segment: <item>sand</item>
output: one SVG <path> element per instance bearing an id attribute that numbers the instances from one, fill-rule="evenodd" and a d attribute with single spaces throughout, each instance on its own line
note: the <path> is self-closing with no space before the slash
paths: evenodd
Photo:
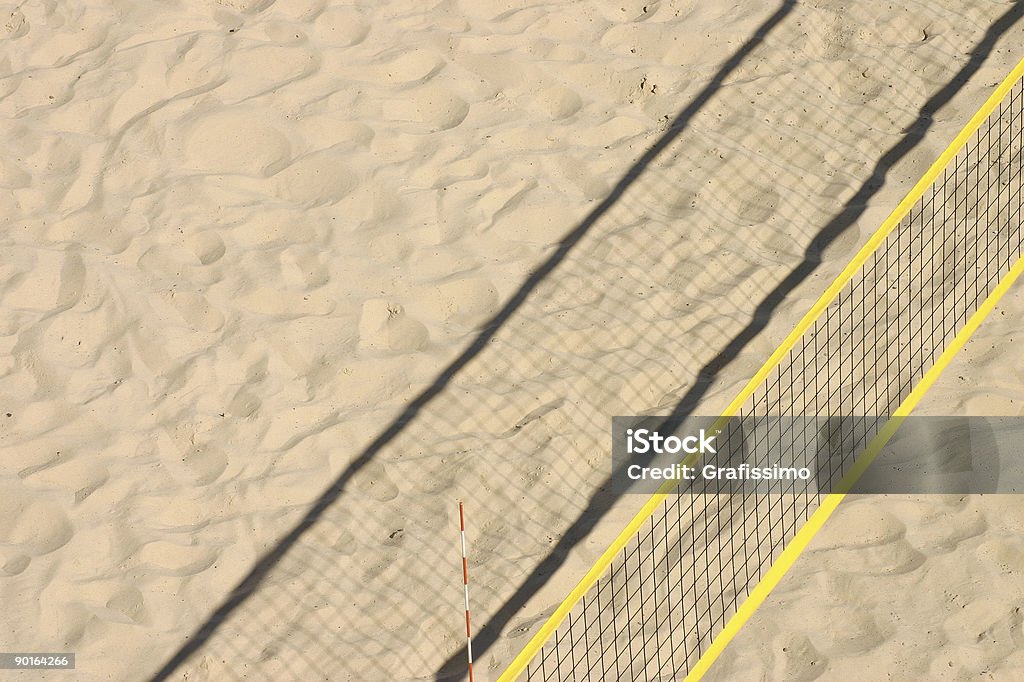
<path id="1" fill-rule="evenodd" d="M 723 407 L 1018 58 L 1019 25 L 1001 34 L 980 68 L 936 109 L 926 137 L 871 178 L 886 151 L 910 134 L 920 107 L 948 83 L 1008 4 L 990 2 L 888 3 L 647 2 L 539 3 L 468 2 L 339 4 L 322 0 L 191 0 L 176 2 L 83 2 L 5 4 L 0 15 L 0 113 L 6 153 L 0 163 L 3 370 L 0 374 L 0 602 L 5 604 L 0 651 L 76 651 L 79 680 L 137 680 L 151 675 L 197 632 L 260 558 L 282 556 L 277 545 L 339 476 L 338 494 L 244 600 L 175 672 L 173 679 L 423 679 L 459 676 L 463 619 L 456 499 L 467 500 L 474 620 L 494 644 L 477 647 L 481 678 L 495 677 L 643 500 L 607 498 L 609 417 L 662 410 L 690 394 L 708 414 Z M 698 372 L 751 320 L 756 305 L 802 259 L 804 249 L 853 197 L 855 205 L 813 274 L 797 283 L 711 383 L 697 385 Z M 1005 356 L 978 356 L 955 391 L 977 398 L 1005 379 Z M 681 112 L 680 134 L 619 193 L 616 185 Z M 412 403 L 400 432 L 364 451 Z M 836 671 L 862 660 L 838 649 L 827 653 Z M 484 324 L 513 301 L 497 332 L 480 337 Z M 603 205 L 601 213 L 559 250 L 560 241 Z M 537 282 L 529 274 L 552 257 L 558 265 Z M 941 512 L 967 523 L 969 509 L 954 504 Z M 1006 603 L 1006 595 L 979 585 L 974 594 Z M 973 537 L 999 542 L 994 521 Z M 445 369 L 468 348 L 475 353 L 453 373 Z M 767 20 L 763 42 L 743 47 Z"/>

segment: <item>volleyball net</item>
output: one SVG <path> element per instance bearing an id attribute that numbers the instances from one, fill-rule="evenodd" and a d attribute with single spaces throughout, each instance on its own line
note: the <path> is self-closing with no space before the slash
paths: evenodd
<path id="1" fill-rule="evenodd" d="M 843 482 L 862 469 L 864 460 L 898 425 L 891 419 L 908 413 L 1020 272 L 1022 249 L 1020 216 L 1024 133 L 1024 61 L 1014 69 L 727 409 L 726 415 L 752 419 L 781 415 L 813 415 L 825 418 L 864 414 L 855 427 L 828 435 L 837 445 L 820 489 L 838 491 L 828 495 L 798 490 L 773 494 L 722 494 L 700 479 L 683 483 L 685 490 L 662 489 L 655 494 L 505 671 L 501 679 L 564 680 L 616 678 L 658 680 L 700 676 L 788 567 L 842 498 Z M 816 454 L 807 451 L 808 465 Z"/>

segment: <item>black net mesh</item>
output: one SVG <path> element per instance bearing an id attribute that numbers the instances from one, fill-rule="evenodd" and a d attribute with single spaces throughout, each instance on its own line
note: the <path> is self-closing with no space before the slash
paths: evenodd
<path id="1" fill-rule="evenodd" d="M 841 478 L 962 327 L 1022 255 L 1021 223 L 1022 147 L 1024 140 L 1024 86 L 1019 82 L 805 334 L 740 412 L 748 425 L 759 416 L 792 414 L 825 416 L 878 415 L 874 420 L 837 420 L 829 433 L 831 468 L 818 472 L 831 483 Z M 685 494 L 670 495 L 575 608 L 527 670 L 529 680 L 678 679 L 695 664 L 727 621 L 821 501 L 818 494 L 729 495 L 704 493 L 699 487 L 708 483 L 699 476 Z M 808 448 L 800 465 L 815 468 L 817 452 Z M 796 438 L 801 436 L 765 430 L 759 438 Z M 727 426 L 722 441 L 736 436 Z M 772 424 L 811 424 L 773 420 Z M 757 439 L 749 449 L 758 452 Z"/>

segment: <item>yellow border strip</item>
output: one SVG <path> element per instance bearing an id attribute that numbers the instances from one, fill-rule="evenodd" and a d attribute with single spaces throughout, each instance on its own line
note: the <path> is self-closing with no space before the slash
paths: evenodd
<path id="1" fill-rule="evenodd" d="M 742 406 L 809 328 L 895 228 L 1016 83 L 1024 74 L 1023 58 L 997 88 L 866 243 L 724 411 L 723 418 L 734 416 Z M 521 674 L 572 609 L 604 573 L 615 557 L 678 484 L 677 480 L 663 485 L 644 505 L 550 616 L 498 679 L 499 682 L 512 682 Z M 816 512 L 804 526 L 808 528 L 817 517 Z M 760 598 L 763 602 L 774 583 Z M 827 518 L 827 514 L 820 519 L 818 528 Z M 816 530 L 806 538 L 805 546 Z M 824 509 L 831 495 L 819 510 Z"/>
<path id="2" fill-rule="evenodd" d="M 785 575 L 833 513 L 853 485 L 861 476 L 937 379 L 995 307 L 1000 299 L 1024 271 L 1024 258 L 1020 258 L 958 333 L 918 384 L 897 409 L 892 417 L 875 437 L 837 487 L 837 492 L 828 495 L 796 535 L 721 631 L 685 678 L 686 682 L 700 680 L 725 648 Z"/>

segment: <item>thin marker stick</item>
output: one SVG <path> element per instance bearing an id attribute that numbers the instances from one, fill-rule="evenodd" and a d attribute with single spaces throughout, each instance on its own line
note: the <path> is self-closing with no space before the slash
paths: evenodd
<path id="1" fill-rule="evenodd" d="M 460 531 L 462 551 L 462 562 L 464 583 L 465 603 L 465 613 L 467 644 L 467 653 L 469 681 L 473 682 L 472 649 L 470 619 L 470 615 L 468 573 L 468 564 L 465 534 L 465 525 L 463 504 L 461 500 L 459 502 L 460 526 Z"/>

